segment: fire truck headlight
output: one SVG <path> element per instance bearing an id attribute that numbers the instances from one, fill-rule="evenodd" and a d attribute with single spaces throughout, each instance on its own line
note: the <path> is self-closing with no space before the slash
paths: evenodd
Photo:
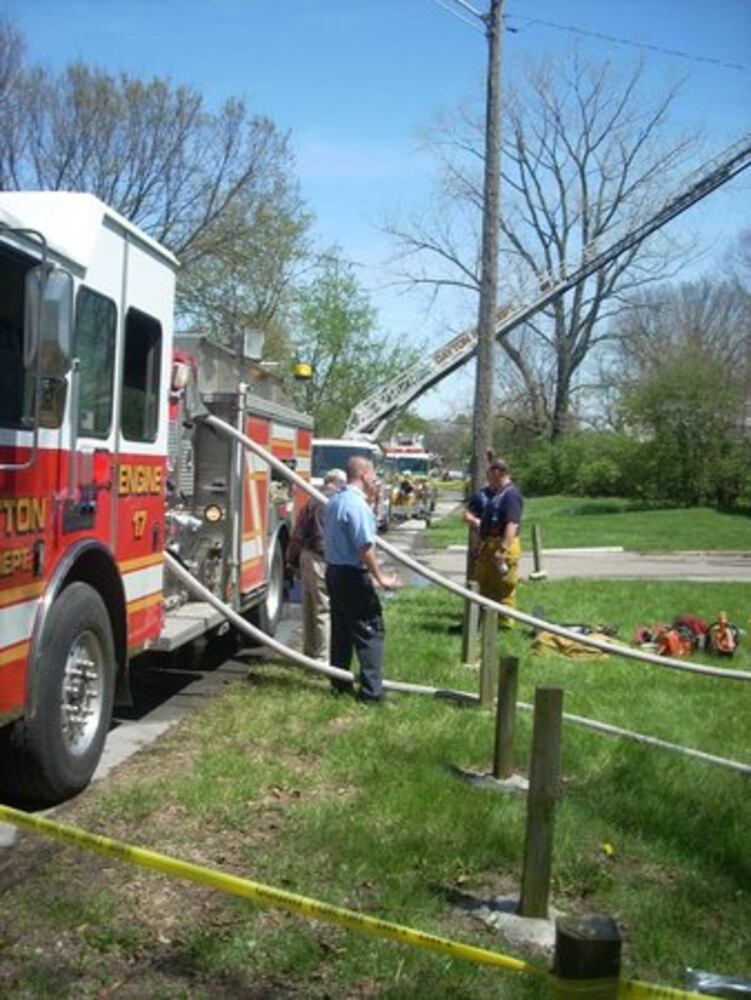
<path id="1" fill-rule="evenodd" d="M 219 523 L 222 519 L 223 515 L 222 509 L 216 504 L 209 504 L 204 510 L 204 517 L 207 522 L 213 524 Z"/>
<path id="2" fill-rule="evenodd" d="M 177 391 L 185 387 L 188 383 L 190 375 L 190 366 L 182 362 L 177 361 L 172 364 L 171 381 L 171 387 L 173 391 Z"/>

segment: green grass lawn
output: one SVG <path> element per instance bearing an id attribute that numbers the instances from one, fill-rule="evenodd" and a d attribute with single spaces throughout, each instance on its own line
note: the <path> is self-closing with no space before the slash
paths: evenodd
<path id="1" fill-rule="evenodd" d="M 553 496 L 526 499 L 521 543 L 527 548 L 531 543 L 531 526 L 533 522 L 540 526 L 544 548 L 603 546 L 619 546 L 632 551 L 751 551 L 751 512 L 725 513 L 709 508 L 647 508 L 634 502 L 621 499 L 587 499 L 575 497 Z M 458 516 L 451 516 L 433 526 L 428 533 L 428 543 L 437 547 L 466 542 L 467 529 Z"/>
<path id="2" fill-rule="evenodd" d="M 494 719 L 490 712 L 414 696 L 394 696 L 394 711 L 365 708 L 330 696 L 324 683 L 293 668 L 253 663 L 248 680 L 236 683 L 63 812 L 60 819 L 115 837 L 438 934 L 539 961 L 534 953 L 524 955 L 455 904 L 457 899 L 481 900 L 519 889 L 526 802 L 469 787 L 452 776 L 451 768 L 489 769 Z M 0 995 L 19 997 L 211 998 L 456 998 L 525 1000 L 546 995 L 539 982 L 306 921 L 27 837 L 17 850 L 0 911 Z M 686 965 L 748 976 L 751 950 L 751 779 L 704 763 L 563 725 L 564 795 L 557 814 L 552 903 L 565 913 L 612 913 L 624 931 L 624 976 L 679 986 Z M 584 662 L 532 654 L 523 629 L 502 637 L 502 650 L 521 656 L 520 698 L 531 701 L 536 683 L 564 684 L 566 709 L 751 764 L 751 686 L 606 658 Z M 635 625 L 689 610 L 711 619 L 719 608 L 746 626 L 751 608 L 747 587 L 725 584 L 568 581 L 520 586 L 520 604 L 525 611 L 540 603 L 557 621 L 615 621 L 627 637 Z M 442 590 L 406 589 L 388 603 L 387 676 L 476 691 L 478 672 L 459 665 L 460 601 Z M 517 764 L 528 768 L 531 718 L 523 712 L 518 719 Z M 731 665 L 751 670 L 748 635 Z"/>

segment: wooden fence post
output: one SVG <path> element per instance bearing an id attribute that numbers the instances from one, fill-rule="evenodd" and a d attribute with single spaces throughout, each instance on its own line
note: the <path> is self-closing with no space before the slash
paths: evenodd
<path id="1" fill-rule="evenodd" d="M 496 687 L 495 676 L 498 659 L 497 649 L 498 639 L 498 613 L 494 610 L 483 608 L 482 619 L 482 634 L 480 672 L 479 698 L 481 707 L 487 707 L 492 705 Z"/>
<path id="2" fill-rule="evenodd" d="M 542 547 L 541 531 L 539 526 L 536 522 L 532 524 L 533 565 L 533 570 L 530 574 L 529 578 L 534 581 L 547 578 L 547 571 L 543 570 L 541 565 Z"/>
<path id="3" fill-rule="evenodd" d="M 612 918 L 605 916 L 569 917 L 557 918 L 554 965 L 553 970 L 553 995 L 559 1000 L 581 997 L 583 985 L 581 981 L 586 980 L 586 996 L 592 1000 L 616 1000 L 620 973 L 621 939 L 617 925 Z"/>
<path id="4" fill-rule="evenodd" d="M 513 747 L 514 743 L 519 659 L 513 656 L 501 657 L 499 674 L 493 771 L 493 778 L 504 779 L 511 777 L 513 770 Z"/>
<path id="5" fill-rule="evenodd" d="M 556 802 L 559 796 L 563 688 L 558 686 L 537 686 L 535 695 L 531 765 L 527 809 L 527 818 L 519 913 L 527 917 L 547 918 L 551 876 L 554 824 Z"/>
<path id="6" fill-rule="evenodd" d="M 475 665 L 479 657 L 479 645 L 478 641 L 479 625 L 479 605 L 469 599 L 465 599 L 462 635 L 462 643 L 461 662 L 466 665 Z M 466 588 L 475 593 L 479 592 L 479 587 L 476 581 L 471 580 L 466 583 Z"/>

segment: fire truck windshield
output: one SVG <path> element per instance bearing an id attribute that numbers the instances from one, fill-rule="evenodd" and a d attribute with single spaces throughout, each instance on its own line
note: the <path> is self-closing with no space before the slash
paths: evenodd
<path id="1" fill-rule="evenodd" d="M 348 442 L 321 444 L 314 442 L 312 453 L 312 478 L 321 480 L 329 470 L 335 468 L 345 469 L 347 460 L 353 456 L 362 456 L 376 462 L 377 456 L 374 449 L 365 444 L 359 444 Z"/>
<path id="2" fill-rule="evenodd" d="M 394 456 L 396 468 L 399 473 L 403 473 L 410 472 L 416 475 L 425 476 L 429 476 L 430 467 L 429 458 L 426 456 L 404 455 Z"/>

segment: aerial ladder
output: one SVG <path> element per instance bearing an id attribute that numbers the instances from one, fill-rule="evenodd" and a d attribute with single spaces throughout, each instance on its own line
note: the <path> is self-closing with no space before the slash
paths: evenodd
<path id="1" fill-rule="evenodd" d="M 532 292 L 520 302 L 500 308 L 497 312 L 496 339 L 500 340 L 560 296 L 611 262 L 621 254 L 639 244 L 659 229 L 751 165 L 751 133 L 747 133 L 738 141 L 684 179 L 677 194 L 668 199 L 656 213 L 637 226 L 611 242 L 605 249 L 599 249 L 596 240 L 584 247 L 575 266 L 570 269 L 564 264 L 556 272 L 536 277 Z M 344 435 L 362 435 L 373 439 L 379 436 L 387 422 L 417 398 L 470 360 L 477 350 L 477 330 L 473 327 L 463 331 L 380 387 L 353 409 Z"/>

